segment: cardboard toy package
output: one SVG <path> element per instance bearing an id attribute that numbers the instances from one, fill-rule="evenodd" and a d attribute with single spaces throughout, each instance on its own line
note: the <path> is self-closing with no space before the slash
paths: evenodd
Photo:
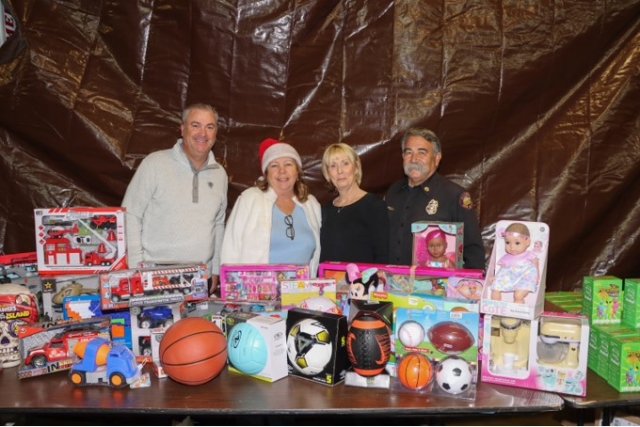
<path id="1" fill-rule="evenodd" d="M 284 280 L 310 279 L 309 265 L 279 264 L 222 264 L 220 268 L 220 290 L 222 299 L 238 301 L 247 301 L 254 300 L 258 301 L 281 300 L 280 292 L 280 283 Z"/>
<path id="2" fill-rule="evenodd" d="M 496 225 L 496 234 L 487 272 L 480 307 L 481 313 L 497 315 L 532 320 L 538 317 L 544 308 L 544 298 L 546 285 L 547 257 L 549 242 L 549 228 L 547 224 L 540 222 L 534 222 L 501 220 Z"/>
<path id="3" fill-rule="evenodd" d="M 587 317 L 580 314 L 543 312 L 538 318 L 531 320 L 500 316 L 485 315 L 484 336 L 481 378 L 483 382 L 582 396 L 586 395 L 587 379 L 587 365 L 590 327 Z"/>
<path id="4" fill-rule="evenodd" d="M 452 276 L 482 279 L 484 274 L 483 270 L 467 269 L 453 269 L 426 267 L 406 266 L 362 263 L 330 262 L 321 262 L 319 267 L 318 277 L 336 280 L 336 286 L 337 302 L 344 315 L 348 315 L 349 307 L 349 299 L 373 299 L 369 296 L 376 292 L 399 292 L 407 294 L 416 293 L 424 294 L 445 295 L 448 276 Z"/>
<path id="5" fill-rule="evenodd" d="M 70 274 L 94 274 L 102 272 L 127 268 L 125 234 L 124 207 L 71 207 L 69 208 L 39 208 L 34 210 L 36 248 L 38 263 L 38 270 L 41 275 Z"/>

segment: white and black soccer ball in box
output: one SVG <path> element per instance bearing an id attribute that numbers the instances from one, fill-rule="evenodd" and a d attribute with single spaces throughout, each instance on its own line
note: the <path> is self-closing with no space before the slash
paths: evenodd
<path id="1" fill-rule="evenodd" d="M 347 355 L 346 345 L 348 329 L 347 316 L 298 308 L 289 309 L 286 321 L 287 341 L 287 357 L 289 374 L 327 385 L 334 385 L 343 381 L 351 365 Z"/>

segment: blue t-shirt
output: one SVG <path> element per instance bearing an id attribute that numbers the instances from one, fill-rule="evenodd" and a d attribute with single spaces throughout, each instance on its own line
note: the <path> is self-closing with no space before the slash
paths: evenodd
<path id="1" fill-rule="evenodd" d="M 270 244 L 269 259 L 269 264 L 309 264 L 314 253 L 316 244 L 314 235 L 312 230 L 301 207 L 297 205 L 289 219 L 274 203 L 272 218 L 272 224 Z"/>

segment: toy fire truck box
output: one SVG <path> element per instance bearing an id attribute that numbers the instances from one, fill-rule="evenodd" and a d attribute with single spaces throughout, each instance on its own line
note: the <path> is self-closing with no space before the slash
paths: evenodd
<path id="1" fill-rule="evenodd" d="M 153 371 L 157 378 L 166 378 L 167 375 L 162 366 L 160 358 L 160 343 L 164 334 L 168 328 L 166 327 L 159 327 L 157 328 L 153 328 L 149 331 L 150 333 L 149 339 L 150 351 L 151 366 Z M 145 357 L 148 357 L 146 349 L 144 352 Z"/>
<path id="2" fill-rule="evenodd" d="M 344 315 L 348 315 L 349 307 L 349 299 L 371 299 L 370 295 L 375 292 L 397 291 L 407 293 L 415 293 L 441 295 L 445 294 L 447 278 L 454 275 L 456 276 L 483 279 L 483 270 L 467 269 L 449 269 L 425 267 L 357 263 L 335 262 L 322 262 L 319 266 L 318 277 L 326 279 L 334 279 L 336 283 L 337 302 Z"/>
<path id="3" fill-rule="evenodd" d="M 589 335 L 590 327 L 587 317 L 581 314 L 542 312 L 538 318 L 531 320 L 509 317 L 485 315 L 484 343 L 482 352 L 481 377 L 482 382 L 582 396 L 586 395 L 587 385 L 587 364 Z"/>
<path id="4" fill-rule="evenodd" d="M 281 293 L 281 302 L 283 310 L 287 310 L 295 307 L 299 307 L 302 302 L 308 298 L 321 297 L 325 297 L 336 303 L 336 282 L 332 279 L 300 279 L 298 280 L 284 280 L 280 283 Z"/>
<path id="5" fill-rule="evenodd" d="M 266 301 L 275 300 L 280 301 L 280 285 L 283 280 L 297 280 L 310 278 L 309 265 L 279 264 L 222 264 L 220 268 L 220 290 L 222 299 L 238 301 Z"/>
<path id="6" fill-rule="evenodd" d="M 36 323 L 39 319 L 38 303 L 35 295 L 31 293 L 25 286 L 12 283 L 0 284 L 0 368 L 7 368 L 14 367 L 20 364 L 21 356 L 19 349 L 19 339 L 17 335 L 17 329 L 22 325 L 28 325 Z"/>
<path id="7" fill-rule="evenodd" d="M 120 309 L 137 306 L 167 304 L 201 300 L 208 297 L 208 274 L 206 264 L 176 264 L 171 266 L 130 269 L 100 274 L 100 285 L 101 305 L 104 310 Z"/>
<path id="8" fill-rule="evenodd" d="M 99 275 L 95 274 L 66 274 L 54 276 L 44 276 L 42 284 L 43 288 L 43 316 L 45 320 L 55 321 L 63 319 L 63 302 L 65 297 L 83 295 L 99 295 L 100 290 L 99 283 Z"/>
<path id="9" fill-rule="evenodd" d="M 68 321 L 60 320 L 54 323 L 44 322 L 32 325 L 24 325 L 19 327 L 18 332 L 22 362 L 18 370 L 19 379 L 28 378 L 68 370 L 78 358 L 73 349 L 76 343 L 89 341 L 97 337 L 102 337 L 110 341 L 109 326 L 110 322 L 108 318 L 95 318 L 77 321 Z"/>
<path id="10" fill-rule="evenodd" d="M 487 273 L 480 306 L 481 313 L 531 320 L 537 318 L 544 308 L 544 297 L 546 285 L 547 261 L 547 255 L 549 240 L 549 228 L 547 224 L 540 222 L 533 222 L 501 220 L 496 225 L 496 235 Z"/>
<path id="11" fill-rule="evenodd" d="M 455 311 L 435 309 L 409 309 L 402 307 L 396 307 L 395 312 L 394 332 L 395 358 L 387 366 L 387 370 L 392 376 L 396 376 L 396 365 L 395 360 L 410 352 L 419 352 L 425 355 L 434 365 L 449 356 L 454 355 L 467 361 L 472 370 L 475 384 L 478 370 L 479 312 Z"/>
<path id="12" fill-rule="evenodd" d="M 624 300 L 622 312 L 622 323 L 634 328 L 640 328 L 640 278 L 629 278 L 624 280 Z"/>
<path id="13" fill-rule="evenodd" d="M 126 255 L 124 208 L 120 207 L 74 207 L 70 208 L 34 209 L 36 249 L 38 261 L 38 270 L 41 275 L 62 274 L 81 274 L 98 273 L 127 268 Z"/>
<path id="14" fill-rule="evenodd" d="M 609 372 L 608 383 L 614 388 L 620 392 L 636 392 L 640 391 L 640 370 L 637 363 L 640 359 L 640 334 L 636 334 L 635 336 L 615 337 L 611 341 L 610 345 Z"/>
<path id="15" fill-rule="evenodd" d="M 583 277 L 583 309 L 582 313 L 588 316 L 592 325 L 599 324 L 617 324 L 621 323 L 624 299 L 623 284 L 623 280 L 615 276 L 606 275 L 604 276 L 587 276 Z"/>
<path id="16" fill-rule="evenodd" d="M 27 252 L 25 253 L 20 253 L 4 255 L 0 255 L 0 283 L 13 283 L 26 286 L 31 293 L 35 295 L 38 302 L 39 312 L 43 314 L 42 297 L 42 280 L 37 270 L 37 256 L 36 252 Z"/>
<path id="17" fill-rule="evenodd" d="M 413 235 L 412 265 L 439 268 L 463 268 L 463 247 L 464 223 L 460 222 L 437 222 L 419 221 L 411 224 L 411 228 Z"/>
<path id="18" fill-rule="evenodd" d="M 287 357 L 286 324 L 285 319 L 263 316 L 255 313 L 239 312 L 230 312 L 225 317 L 227 336 L 228 367 L 230 371 L 248 375 L 267 382 L 274 382 L 288 376 Z"/>
<path id="19" fill-rule="evenodd" d="M 155 305 L 139 306 L 130 307 L 130 322 L 131 328 L 132 350 L 135 356 L 141 356 L 151 357 L 150 330 L 156 328 L 163 327 L 167 328 L 180 319 L 182 315 L 182 307 L 183 303 L 178 302 L 176 303 Z"/>
<path id="20" fill-rule="evenodd" d="M 288 311 L 286 322 L 287 357 L 289 374 L 315 382 L 332 386 L 343 382 L 351 364 L 348 358 L 346 347 L 348 329 L 347 318 L 342 315 L 298 308 L 294 308 Z"/>
<path id="21" fill-rule="evenodd" d="M 481 299 L 484 288 L 484 279 L 450 276 L 447 281 L 446 294 L 447 297 L 463 299 L 467 300 L 467 301 L 479 304 Z"/>
<path id="22" fill-rule="evenodd" d="M 108 317 L 110 320 L 110 328 L 111 340 L 113 344 L 122 344 L 132 349 L 131 327 L 130 320 L 130 313 L 128 309 L 124 309 L 105 311 L 101 310 L 101 296 L 96 294 L 67 296 L 63 298 L 62 309 L 62 316 L 64 320 L 76 320 L 89 319 L 99 317 Z"/>

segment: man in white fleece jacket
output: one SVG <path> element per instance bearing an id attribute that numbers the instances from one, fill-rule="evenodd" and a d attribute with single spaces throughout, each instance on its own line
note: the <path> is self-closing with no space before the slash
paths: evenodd
<path id="1" fill-rule="evenodd" d="M 227 202 L 228 176 L 223 167 L 217 163 L 211 150 L 216 141 L 218 114 L 214 108 L 206 104 L 192 104 L 182 112 L 181 137 L 172 148 L 150 153 L 141 163 L 128 187 L 121 205 L 126 208 L 126 232 L 129 268 L 135 268 L 142 262 L 202 262 L 207 264 L 212 276 L 211 293 L 216 289 L 219 277 L 220 254 L 223 237 Z"/>

